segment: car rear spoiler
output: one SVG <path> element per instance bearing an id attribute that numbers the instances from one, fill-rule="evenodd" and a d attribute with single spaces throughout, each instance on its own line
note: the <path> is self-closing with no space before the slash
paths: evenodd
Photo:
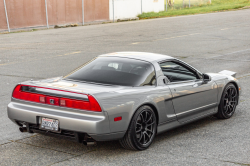
<path id="1" fill-rule="evenodd" d="M 224 70 L 219 72 L 221 74 L 229 75 L 233 77 L 237 77 L 236 76 L 237 73 L 232 71 L 227 70 Z"/>

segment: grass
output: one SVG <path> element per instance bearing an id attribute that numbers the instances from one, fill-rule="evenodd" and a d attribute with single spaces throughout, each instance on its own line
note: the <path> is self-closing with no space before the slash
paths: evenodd
<path id="1" fill-rule="evenodd" d="M 162 11 L 157 13 L 155 12 L 143 13 L 137 16 L 141 19 L 157 18 L 164 17 L 169 17 L 173 16 L 186 15 L 203 13 L 207 13 L 220 11 L 224 11 L 237 9 L 245 7 L 250 7 L 250 0 L 212 0 L 212 4 L 209 3 L 209 1 L 207 1 L 204 3 L 197 3 L 189 8 L 187 4 L 186 3 L 183 9 L 182 0 L 175 0 L 175 7 L 168 7 L 168 11 Z M 190 0 L 192 4 L 192 2 L 194 0 Z M 185 4 L 186 2 L 186 0 L 185 0 Z M 181 3 L 178 2 L 180 1 Z"/>

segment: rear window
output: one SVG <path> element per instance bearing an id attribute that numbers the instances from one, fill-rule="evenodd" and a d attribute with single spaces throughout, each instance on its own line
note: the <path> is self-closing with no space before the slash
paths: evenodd
<path id="1" fill-rule="evenodd" d="M 122 58 L 112 57 L 98 57 L 90 62 L 85 64 L 69 75 L 63 78 L 74 80 L 87 82 L 91 82 L 105 84 L 119 85 L 128 86 L 150 86 L 155 85 L 155 73 L 154 68 L 152 64 L 147 62 L 133 59 Z"/>

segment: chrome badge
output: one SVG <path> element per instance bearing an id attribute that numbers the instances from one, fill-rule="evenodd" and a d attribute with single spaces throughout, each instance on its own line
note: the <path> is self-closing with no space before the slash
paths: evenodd
<path id="1" fill-rule="evenodd" d="M 54 104 L 54 99 L 50 99 L 50 104 Z"/>

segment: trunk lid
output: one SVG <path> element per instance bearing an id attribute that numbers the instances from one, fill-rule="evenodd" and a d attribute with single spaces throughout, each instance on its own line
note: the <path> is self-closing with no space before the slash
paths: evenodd
<path id="1" fill-rule="evenodd" d="M 37 93 L 42 93 L 61 96 L 61 95 L 65 95 L 69 97 L 78 98 L 87 98 L 87 95 L 94 95 L 104 93 L 117 91 L 125 89 L 127 89 L 128 88 L 123 86 L 109 85 L 104 85 L 92 83 L 76 82 L 77 81 L 65 80 L 61 78 L 63 77 L 55 77 L 57 78 L 53 78 L 37 81 L 29 81 L 21 83 L 24 85 L 33 86 L 34 86 Z"/>

